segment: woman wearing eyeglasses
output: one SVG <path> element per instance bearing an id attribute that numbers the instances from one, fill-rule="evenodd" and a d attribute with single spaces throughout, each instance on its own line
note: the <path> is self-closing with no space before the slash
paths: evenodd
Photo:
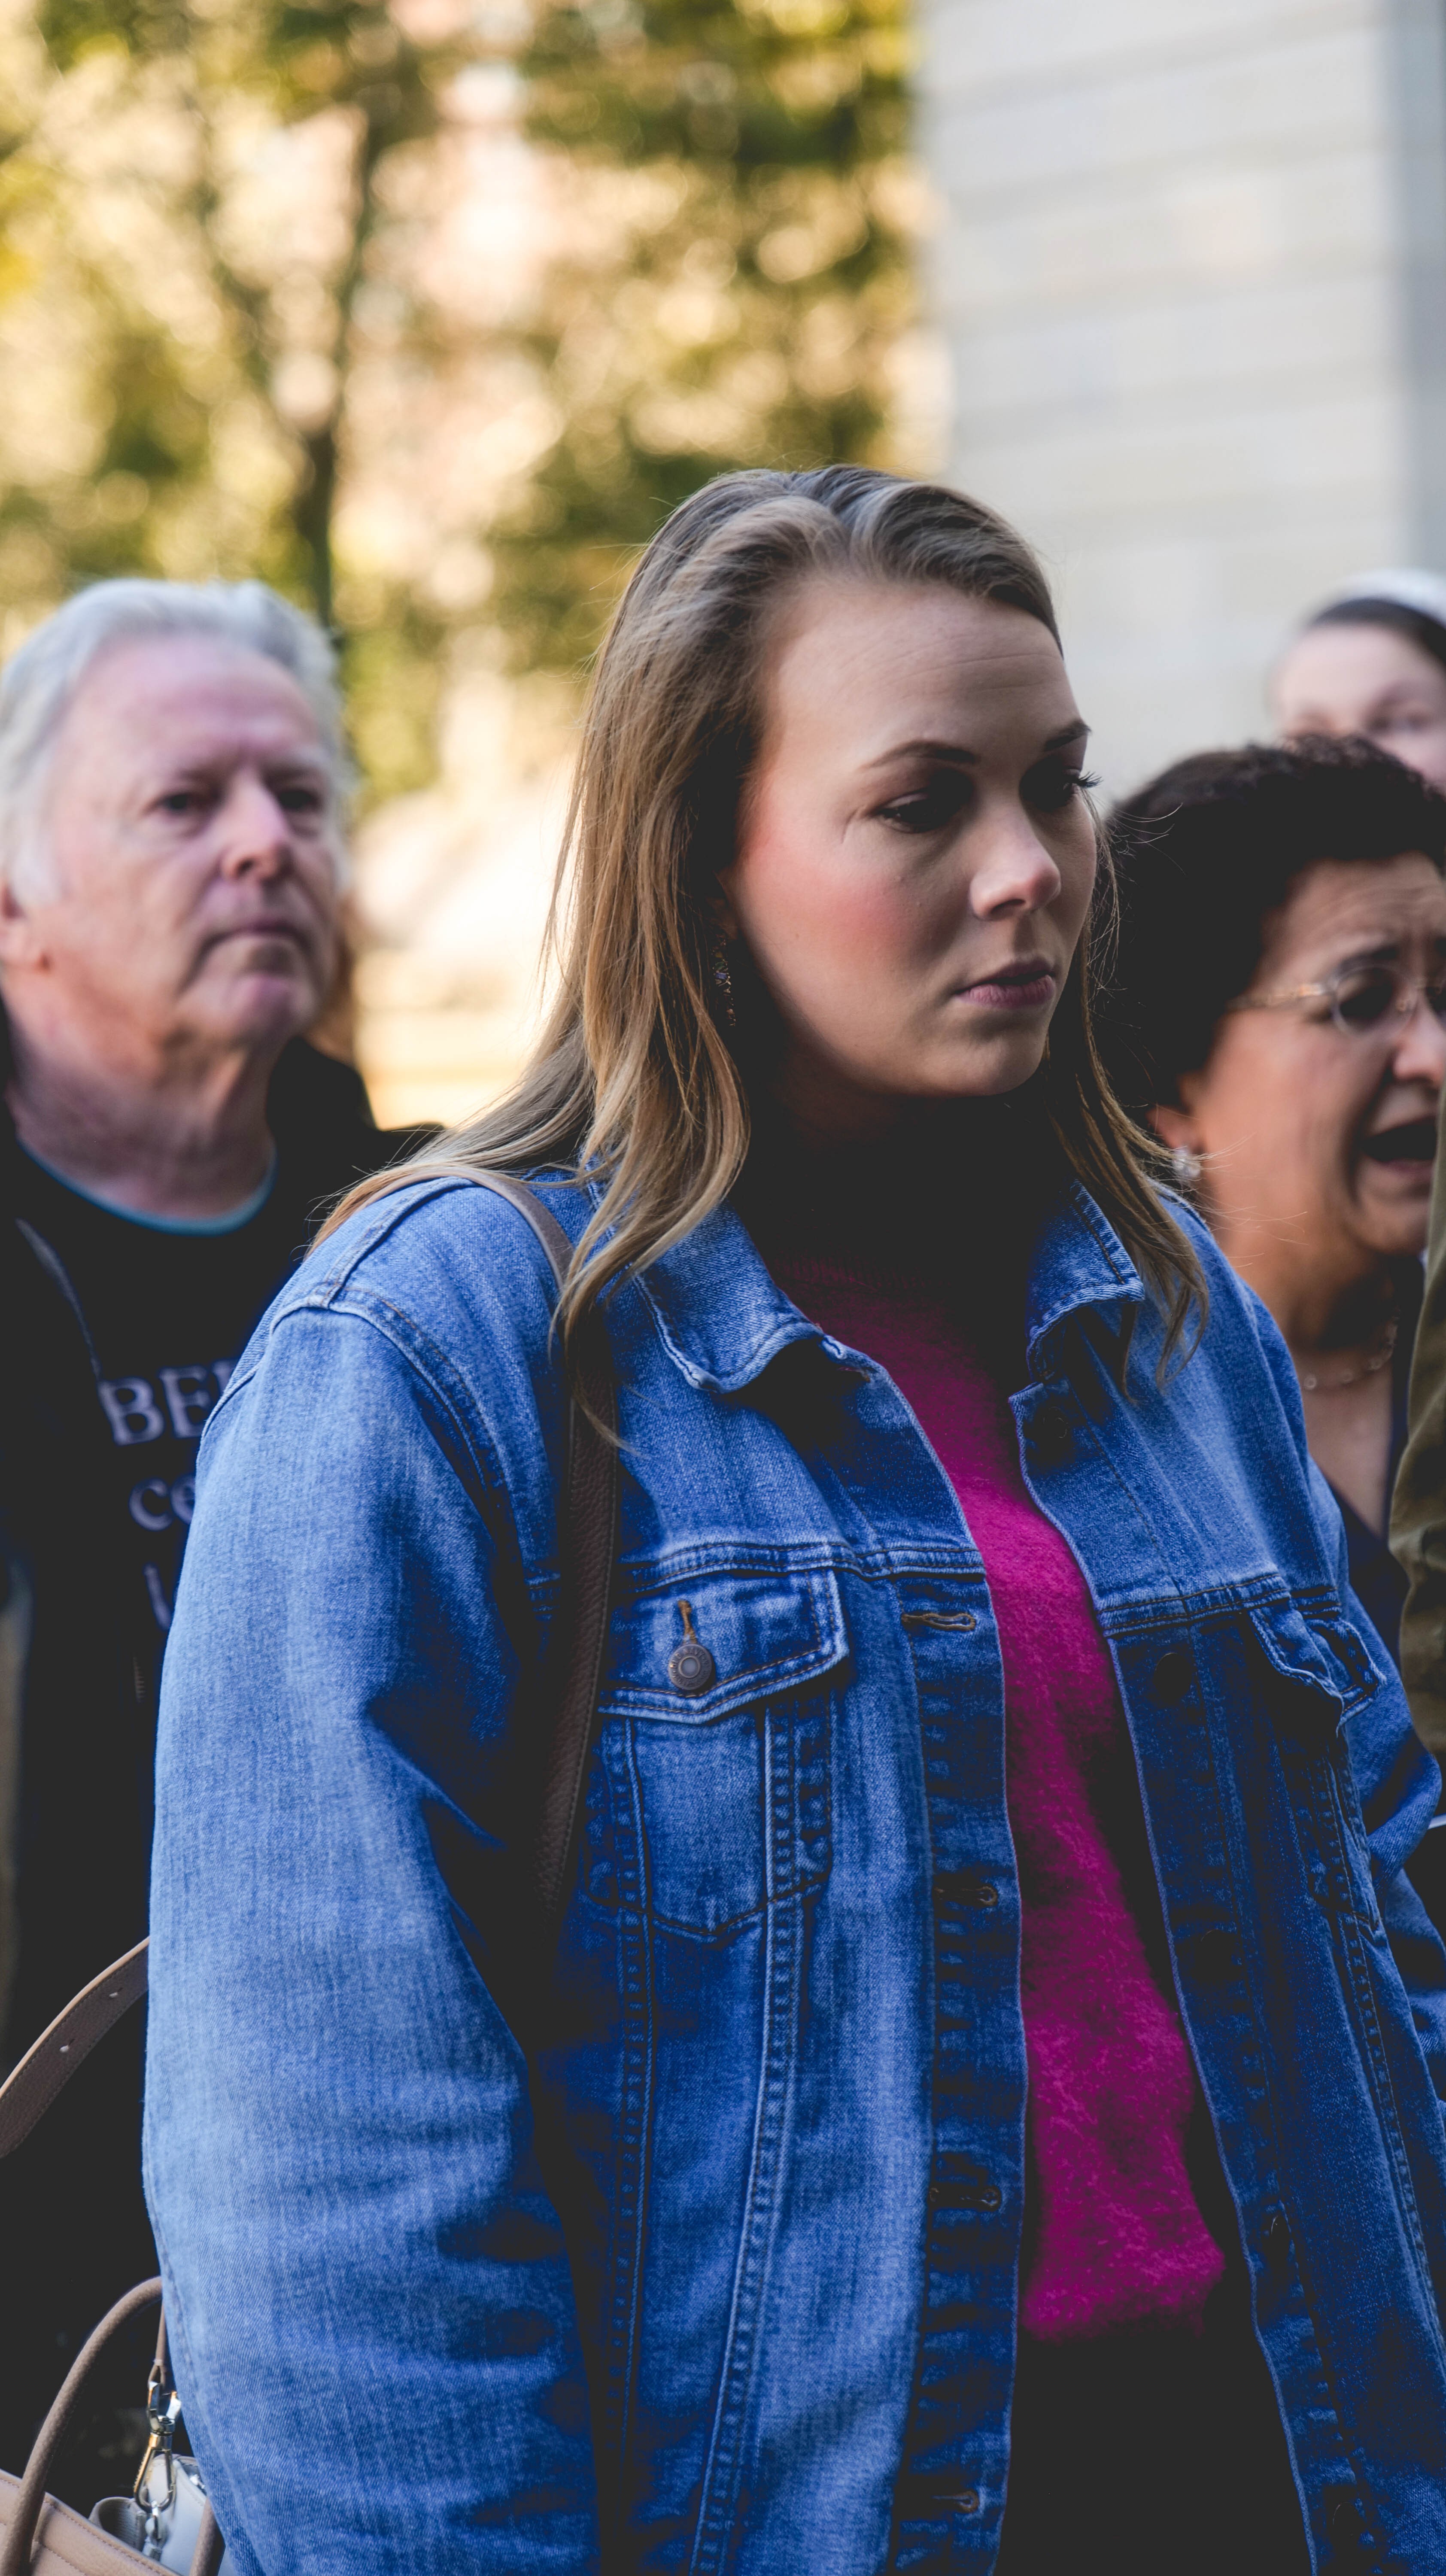
<path id="1" fill-rule="evenodd" d="M 1364 740 L 1319 740 L 1206 755 L 1176 764 L 1116 811 L 1122 926 L 1108 1041 L 1123 1093 L 1175 1151 L 1177 1172 L 1236 1269 L 1264 1300 L 1286 1339 L 1300 1380 L 1309 1444 L 1343 1511 L 1354 1590 L 1395 1653 L 1406 1582 L 1385 1544 L 1391 1491 L 1402 1448 L 1446 1047 L 1446 798 Z"/>

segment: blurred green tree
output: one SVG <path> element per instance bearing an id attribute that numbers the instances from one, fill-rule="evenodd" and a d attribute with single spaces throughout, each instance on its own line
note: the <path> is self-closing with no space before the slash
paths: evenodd
<path id="1" fill-rule="evenodd" d="M 529 135 L 558 161 L 564 218 L 530 345 L 553 389 L 562 430 L 493 536 L 499 609 L 524 661 L 574 666 L 591 649 L 627 562 L 672 506 L 711 475 L 741 465 L 898 460 L 896 360 L 913 318 L 912 258 L 920 198 L 907 158 L 910 13 L 906 0 L 541 0 L 523 61 Z"/>
<path id="2" fill-rule="evenodd" d="M 378 214 L 378 178 L 387 155 L 438 131 L 437 87 L 467 58 L 455 41 L 421 45 L 404 35 L 388 6 L 357 0 L 310 7 L 270 0 L 215 7 L 175 0 L 40 0 L 36 23 L 50 62 L 61 76 L 108 57 L 133 73 L 159 75 L 190 132 L 191 150 L 169 213 L 190 240 L 228 329 L 231 363 L 274 413 L 292 469 L 284 516 L 290 540 L 283 569 L 329 625 L 334 615 L 333 523 L 337 497 L 339 446 L 352 358 L 356 303 Z M 310 269 L 309 311 L 298 313 L 290 264 L 269 273 L 228 236 L 226 141 L 242 99 L 290 127 L 327 113 L 339 130 L 331 173 L 340 215 L 329 249 Z M 196 450 L 188 408 L 153 349 L 146 366 L 130 372 L 140 411 L 130 427 L 139 470 L 184 473 Z M 290 398 L 281 378 L 291 369 Z"/>
<path id="3" fill-rule="evenodd" d="M 730 464 L 890 456 L 896 355 L 908 332 L 914 198 L 906 158 L 906 0 L 205 0 L 0 0 L 0 640 L 10 641 L 79 582 L 130 569 L 190 577 L 258 571 L 341 627 L 358 749 L 374 794 L 414 786 L 431 770 L 438 699 L 451 672 L 501 651 L 512 669 L 578 675 L 634 552 L 681 495 Z"/>
<path id="4" fill-rule="evenodd" d="M 481 51 L 458 12 L 434 7 L 416 33 L 382 0 L 41 0 L 0 24 L 0 354 L 20 400 L 0 427 L 0 609 L 13 636 L 78 583 L 127 570 L 196 577 L 257 572 L 351 629 L 338 584 L 338 526 L 348 477 L 369 461 L 357 390 L 381 343 L 403 372 L 446 372 L 446 327 L 425 293 L 385 297 L 380 331 L 364 307 L 386 265 L 389 174 L 443 141 L 448 89 Z M 372 566 L 362 530 L 360 615 L 348 635 L 348 676 L 364 765 L 381 792 L 415 783 L 429 771 L 440 654 L 452 618 L 419 577 L 428 528 Z"/>

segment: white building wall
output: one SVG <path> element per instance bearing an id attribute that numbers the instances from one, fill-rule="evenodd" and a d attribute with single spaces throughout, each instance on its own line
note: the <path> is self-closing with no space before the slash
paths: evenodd
<path id="1" fill-rule="evenodd" d="M 935 297 L 953 371 L 952 478 L 1016 519 L 1056 576 L 1072 672 L 1111 788 L 1124 788 L 1179 752 L 1263 729 L 1262 674 L 1294 614 L 1357 569 L 1423 559 L 1446 565 L 1446 0 L 926 0 L 925 149 L 945 211 L 935 255 Z"/>

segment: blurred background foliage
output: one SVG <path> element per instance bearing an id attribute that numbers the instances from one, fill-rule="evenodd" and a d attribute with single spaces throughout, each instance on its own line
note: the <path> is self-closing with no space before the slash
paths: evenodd
<path id="1" fill-rule="evenodd" d="M 591 0 L 591 6 L 543 5 L 521 62 L 529 134 L 565 167 L 578 214 L 565 252 L 554 260 L 529 343 L 559 406 L 559 435 L 494 533 L 499 610 L 529 659 L 574 665 L 591 649 L 623 566 L 671 507 L 710 475 L 738 465 L 893 459 L 897 353 L 911 318 L 911 237 L 918 217 L 907 151 L 907 14 L 902 0 Z"/>
<path id="2" fill-rule="evenodd" d="M 633 553 L 676 500 L 711 473 L 739 463 L 910 458 L 911 244 L 920 214 L 906 151 L 907 22 L 900 0 L 390 0 L 315 0 L 0 0 L 0 611 L 7 646 L 79 583 L 130 570 L 191 578 L 259 572 L 337 626 L 368 795 L 392 797 L 433 775 L 448 684 L 484 665 L 572 696 Z"/>
<path id="3" fill-rule="evenodd" d="M 906 0 L 162 0 L 0 0 L 0 648 L 7 650 L 76 586 L 114 573 L 267 578 L 335 626 L 364 787 L 357 845 L 357 968 L 324 1034 L 359 1057 L 383 1120 L 462 1116 L 510 1081 L 536 1018 L 544 918 L 582 676 L 634 554 L 679 497 L 729 465 L 858 459 L 929 464 L 931 379 L 910 282 L 921 203 L 906 152 Z"/>

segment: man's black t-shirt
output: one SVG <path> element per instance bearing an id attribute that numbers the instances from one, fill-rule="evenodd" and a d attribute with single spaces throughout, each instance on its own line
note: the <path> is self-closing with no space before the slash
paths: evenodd
<path id="1" fill-rule="evenodd" d="M 171 1613 L 193 1503 L 196 1451 L 200 1433 L 259 1317 L 294 1265 L 304 1236 L 306 1211 L 271 1184 L 220 1225 L 186 1226 L 143 1220 L 98 1203 L 23 1154 L 18 1216 L 60 1262 L 85 1322 L 97 1373 L 97 1400 L 107 1429 L 111 1495 L 102 1503 L 126 1577 L 129 1617 L 144 1698 L 150 1695 Z"/>
<path id="2" fill-rule="evenodd" d="M 37 1494 L 22 1486 L 26 1536 L 34 1537 L 37 1509 L 72 1527 L 77 1583 L 68 1598 L 52 1583 L 37 1592 L 16 1848 L 19 1945 L 9 2013 L 22 2045 L 65 1997 L 135 1938 L 144 1924 L 157 1682 L 192 1510 L 198 1436 L 261 1314 L 289 1275 L 304 1243 L 310 1206 L 287 1181 L 285 1157 L 268 1188 L 224 1225 L 203 1230 L 148 1223 L 94 1201 L 17 1149 L 10 1166 L 14 1213 L 40 1266 L 82 1319 L 96 1374 L 91 1388 L 73 1368 L 52 1409 L 63 1454 L 37 1459 Z M 138 2180 L 141 2018 L 133 2015 L 108 2036 L 56 2110 L 0 2172 L 0 2224 L 13 2254 L 5 2289 L 17 2323 L 13 2352 L 0 2353 L 0 2465 L 14 2471 L 81 2338 L 121 2290 L 157 2268 Z M 123 2419 L 106 2413 L 65 2491 L 77 2504 L 120 2479 L 96 2454 Z M 92 2398 L 104 2410 L 134 2403 L 145 2361 L 126 2348 Z M 106 1651 L 124 1672 L 124 1695 L 105 1695 Z M 74 1407 L 94 1408 L 89 1438 Z"/>
<path id="3" fill-rule="evenodd" d="M 145 1931 L 156 1679 L 187 1526 L 198 1434 L 226 1376 L 330 1201 L 422 1142 L 422 1134 L 378 1131 L 357 1073 L 296 1039 L 284 1050 L 268 1086 L 267 1123 L 278 1150 L 275 1182 L 263 1205 L 220 1233 L 177 1232 L 98 1205 L 26 1157 L 0 1108 L 0 1290 L 15 1352 L 15 1397 L 0 1413 L 0 1583 L 13 1568 L 24 1653 L 12 1705 L 22 1755 L 12 1828 L 0 1796 L 0 2000 L 10 1990 L 0 2034 L 0 2065 L 24 2050 L 67 1999 Z M 28 2141 L 0 2164 L 0 2244 L 5 2248 L 5 2335 L 0 2340 L 0 2468 L 16 2470 L 81 2341 L 121 2292 L 158 2269 L 139 2184 L 142 2015 L 133 2013 L 105 2038 Z M 77 2429 L 50 2484 L 84 2512 L 97 2494 L 130 2484 L 129 2417 L 144 2387 L 149 2352 L 116 2344 L 82 2411 L 99 2410 L 89 2435 Z M 10 1077 L 0 1005 L 0 1092 Z M 4 1906 L 6 1864 L 13 1861 L 13 1904 Z"/>

